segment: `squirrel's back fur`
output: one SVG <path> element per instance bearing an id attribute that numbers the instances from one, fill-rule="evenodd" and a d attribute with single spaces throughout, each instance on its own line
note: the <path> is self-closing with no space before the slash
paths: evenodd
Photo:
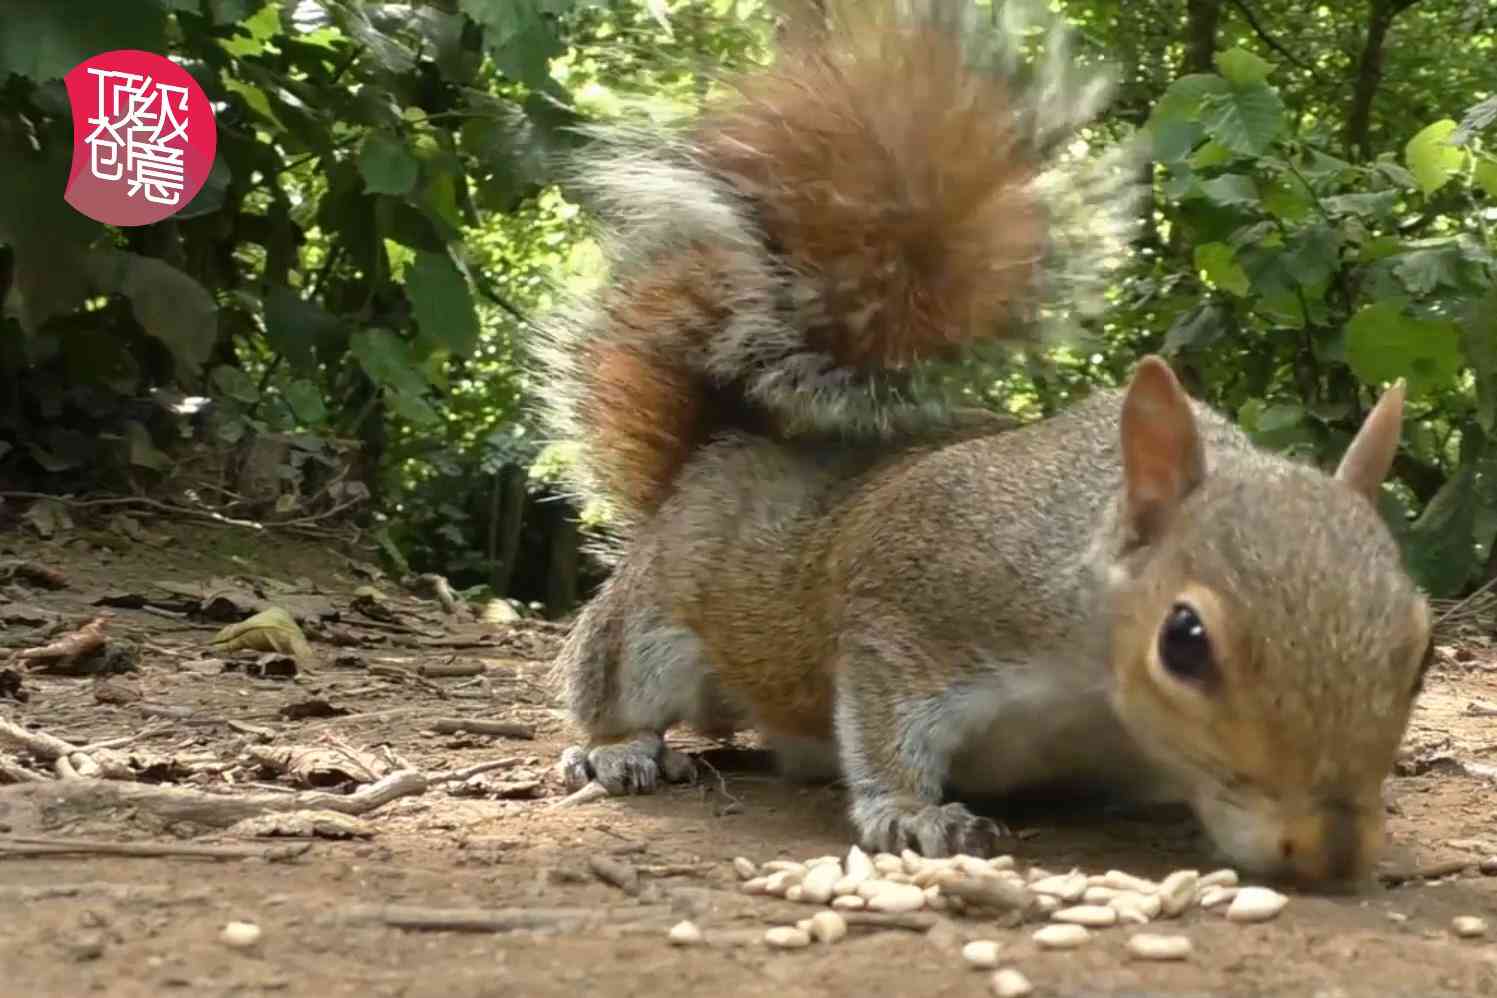
<path id="1" fill-rule="evenodd" d="M 1004 25 L 966 0 L 826 0 L 796 8 L 772 66 L 739 76 L 692 121 L 654 128 L 615 125 L 591 129 L 594 141 L 576 174 L 613 230 L 604 242 L 611 269 L 601 289 L 553 315 L 539 338 L 541 408 L 551 434 L 580 444 L 574 484 L 585 499 L 602 501 L 626 531 L 657 510 L 695 450 L 729 429 L 785 440 L 814 433 L 867 440 L 937 425 L 947 409 L 921 400 L 916 385 L 920 365 L 955 357 L 980 342 L 1036 343 L 1046 307 L 1060 301 L 1072 313 L 1093 305 L 1132 216 L 1127 148 L 1104 160 L 1059 156 L 1057 148 L 1097 111 L 1109 90 L 1108 77 L 1075 61 L 1060 21 L 1041 13 L 1045 52 L 1031 61 L 1022 5 L 998 3 Z"/>

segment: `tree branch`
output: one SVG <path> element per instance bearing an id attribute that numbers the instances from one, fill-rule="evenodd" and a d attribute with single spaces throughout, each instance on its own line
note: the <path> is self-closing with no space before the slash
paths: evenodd
<path id="1" fill-rule="evenodd" d="M 1221 0 L 1186 0 L 1187 18 L 1185 37 L 1185 53 L 1182 62 L 1182 72 L 1187 75 L 1212 72 L 1213 68 L 1217 34 L 1221 11 Z"/>
<path id="2" fill-rule="evenodd" d="M 1372 158 L 1370 139 L 1371 114 L 1377 91 L 1381 82 L 1386 38 L 1397 15 L 1413 6 L 1419 0 L 1371 0 L 1367 33 L 1359 60 L 1356 79 L 1345 134 L 1347 153 L 1364 161 Z"/>
<path id="3" fill-rule="evenodd" d="M 1244 0 L 1231 0 L 1233 6 L 1239 11 L 1250 27 L 1268 47 L 1282 56 L 1289 62 L 1305 71 L 1318 82 L 1318 76 L 1313 66 L 1299 58 L 1273 37 L 1262 27 Z"/>

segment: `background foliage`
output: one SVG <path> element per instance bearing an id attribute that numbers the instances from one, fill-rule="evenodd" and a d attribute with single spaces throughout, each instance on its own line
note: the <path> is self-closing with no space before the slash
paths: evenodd
<path id="1" fill-rule="evenodd" d="M 623 111 L 685 108 L 709 90 L 709 73 L 763 57 L 773 21 L 761 0 L 431 0 L 406 4 L 324 0 L 9 0 L 0 56 L 0 479 L 13 489 L 162 493 L 239 515 L 322 522 L 353 516 L 396 563 L 565 610 L 598 572 L 579 565 L 575 515 L 548 484 L 565 451 L 535 439 L 518 361 L 530 316 L 550 307 L 555 288 L 596 275 L 586 209 L 558 182 L 557 164 L 579 139 L 567 126 Z M 1235 414 L 1263 444 L 1333 463 L 1384 382 L 1409 379 L 1409 418 L 1386 507 L 1420 578 L 1436 595 L 1460 594 L 1497 576 L 1497 311 L 1491 227 L 1497 175 L 1488 126 L 1497 115 L 1497 9 L 1479 0 L 1365 0 L 1310 8 L 1283 0 L 1064 0 L 1090 48 L 1126 66 L 1120 100 L 1087 138 L 1098 149 L 1144 128 L 1155 152 L 1149 224 L 1114 291 L 1114 306 L 1079 347 L 962 372 L 972 396 L 1027 417 L 1052 412 L 1094 385 L 1119 383 L 1143 351 L 1167 353 L 1195 393 Z M 218 110 L 219 160 L 209 184 L 180 216 L 148 228 L 113 230 L 79 217 L 62 200 L 73 134 L 61 76 L 86 56 L 126 46 L 170 53 L 199 81 Z"/>

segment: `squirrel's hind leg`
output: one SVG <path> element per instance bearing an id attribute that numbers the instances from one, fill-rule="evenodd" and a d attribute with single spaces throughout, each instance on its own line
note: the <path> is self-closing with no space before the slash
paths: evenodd
<path id="1" fill-rule="evenodd" d="M 662 776 L 669 782 L 688 782 L 696 776 L 692 759 L 666 746 L 662 735 L 672 726 L 685 721 L 708 733 L 730 732 L 739 724 L 739 713 L 720 695 L 716 677 L 707 664 L 701 643 L 690 630 L 669 623 L 663 611 L 642 597 L 654 591 L 644 583 L 638 566 L 627 566 L 615 574 L 579 617 L 556 662 L 570 715 L 586 736 L 586 744 L 570 746 L 561 754 L 560 769 L 567 788 L 576 789 L 595 779 L 612 795 L 654 793 Z"/>

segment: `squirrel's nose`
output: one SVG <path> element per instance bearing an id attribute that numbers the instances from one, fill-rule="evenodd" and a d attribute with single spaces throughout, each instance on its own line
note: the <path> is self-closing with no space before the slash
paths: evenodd
<path id="1" fill-rule="evenodd" d="M 1279 844 L 1279 854 L 1283 870 L 1295 880 L 1319 885 L 1357 881 L 1367 875 L 1381 849 L 1384 834 L 1381 808 L 1363 809 L 1341 802 L 1331 802 L 1309 813 L 1286 822 Z"/>

